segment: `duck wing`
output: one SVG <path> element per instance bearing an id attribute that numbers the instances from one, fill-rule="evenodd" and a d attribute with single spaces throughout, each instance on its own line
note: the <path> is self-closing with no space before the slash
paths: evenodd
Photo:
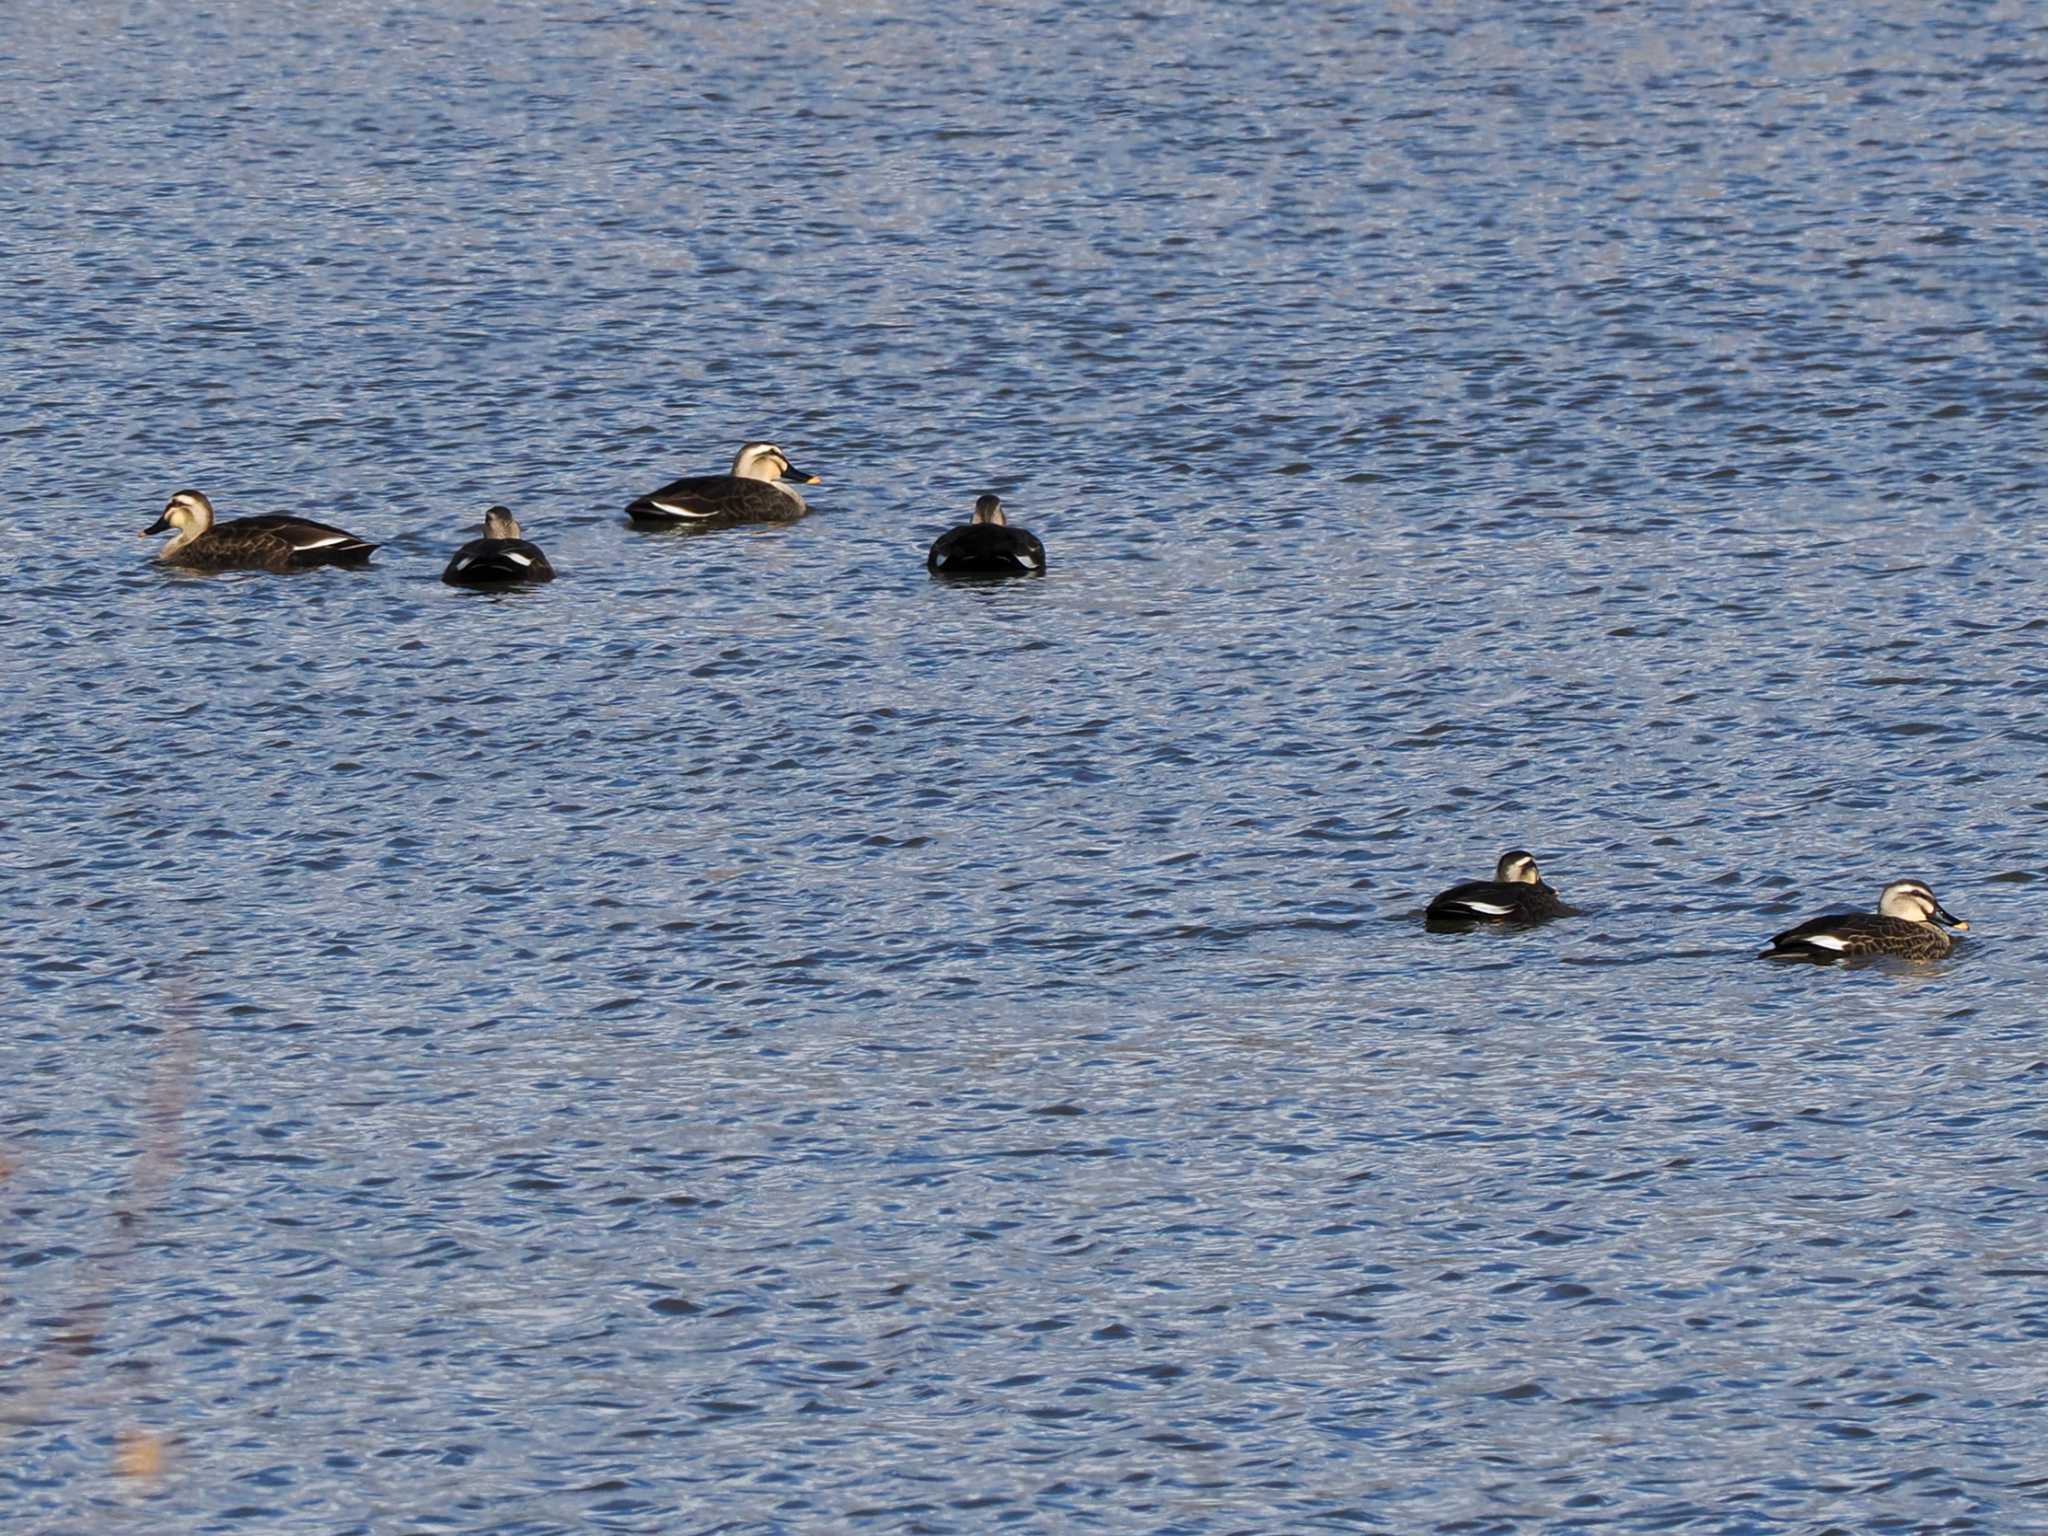
<path id="1" fill-rule="evenodd" d="M 682 478 L 627 505 L 627 514 L 635 523 L 660 527 L 708 526 L 729 522 L 793 521 L 807 510 L 801 499 L 772 482 L 726 475 Z"/>
<path id="2" fill-rule="evenodd" d="M 1465 882 L 1436 896 L 1425 912 L 1426 921 L 1444 923 L 1464 923 L 1484 921 L 1537 922 L 1571 912 L 1547 883 L 1483 881 Z"/>
<path id="3" fill-rule="evenodd" d="M 927 565 L 930 570 L 959 574 L 1019 574 L 1044 568 L 1044 552 L 1038 540 L 1027 531 L 998 525 L 984 523 L 959 525 L 942 535 L 928 554 Z"/>
<path id="4" fill-rule="evenodd" d="M 555 574 L 545 555 L 537 546 L 526 540 L 480 539 L 467 543 L 458 550 L 442 575 L 446 584 L 477 586 L 551 581 Z"/>
<path id="5" fill-rule="evenodd" d="M 1427 920 L 1457 922 L 1494 921 L 1518 917 L 1521 911 L 1518 893 L 1523 887 L 1515 883 L 1479 880 L 1461 883 L 1439 894 L 1428 905 L 1425 915 Z"/>
<path id="6" fill-rule="evenodd" d="M 973 525 L 958 525 L 941 534 L 933 543 L 928 553 L 927 566 L 929 570 L 936 571 L 946 568 L 949 563 L 959 555 L 964 537 L 973 532 Z"/>
<path id="7" fill-rule="evenodd" d="M 1877 954 L 1939 954 L 1945 952 L 1941 934 L 1925 925 L 1875 913 L 1851 911 L 1821 915 L 1774 935 L 1760 957 L 1784 955 L 1817 958 L 1849 958 Z"/>
<path id="8" fill-rule="evenodd" d="M 236 544 L 269 557 L 263 562 L 274 568 L 300 568 L 330 564 L 362 564 L 377 546 L 342 529 L 312 520 L 279 513 L 235 519 L 215 526 L 209 538 L 224 545 Z"/>

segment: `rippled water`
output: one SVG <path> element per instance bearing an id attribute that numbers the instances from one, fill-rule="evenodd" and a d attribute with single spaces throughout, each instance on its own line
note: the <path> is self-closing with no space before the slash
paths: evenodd
<path id="1" fill-rule="evenodd" d="M 1889 5 L 1811 21 L 1762 7 L 841 8 L 59 7 L 29 0 L 0 49 L 6 99 L 8 754 L 0 812 L 10 1026 L 0 1036 L 0 1521 L 10 1531 L 1911 1531 L 2048 1530 L 2042 998 L 2048 281 L 2048 30 L 2037 7 Z M 134 535 L 185 484 L 233 514 L 289 507 L 384 543 L 368 572 L 196 577 L 162 570 Z M 624 502 L 758 435 L 825 477 L 802 524 L 689 539 L 628 530 Z M 1918 873 L 1972 929 L 1938 966 L 1766 967 L 1750 957 L 1772 930 Z M 1523 933 L 1425 934 L 1422 903 L 1524 844 L 1582 916 Z M 989 488 L 1047 543 L 1041 582 L 932 582 L 921 551 Z M 563 579 L 503 598 L 444 589 L 438 571 L 490 501 L 511 504 Z"/>

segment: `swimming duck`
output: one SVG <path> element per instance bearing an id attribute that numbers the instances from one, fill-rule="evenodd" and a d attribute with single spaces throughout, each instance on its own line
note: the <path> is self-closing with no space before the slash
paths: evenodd
<path id="1" fill-rule="evenodd" d="M 173 496 L 156 522 L 141 532 L 143 537 L 174 531 L 176 536 L 159 552 L 157 559 L 176 567 L 205 570 L 250 569 L 284 572 L 324 565 L 363 565 L 377 546 L 330 525 L 283 514 L 256 515 L 216 523 L 213 505 L 200 491 L 183 490 Z"/>
<path id="2" fill-rule="evenodd" d="M 927 557 L 927 568 L 935 573 L 997 575 L 1043 573 L 1047 563 L 1041 540 L 1025 529 L 1009 527 L 1000 499 L 992 493 L 978 497 L 971 520 L 944 533 L 933 543 Z"/>
<path id="3" fill-rule="evenodd" d="M 1533 923 L 1570 913 L 1551 886 L 1543 882 L 1531 853 L 1516 849 L 1500 856 L 1494 879 L 1465 882 L 1441 893 L 1430 902 L 1425 914 L 1427 923 L 1467 923 L 1485 921 Z"/>
<path id="4" fill-rule="evenodd" d="M 1907 879 L 1890 882 L 1881 894 L 1876 912 L 1840 912 L 1817 917 L 1775 935 L 1758 957 L 1783 957 L 1828 960 L 1887 954 L 1910 960 L 1936 960 L 1950 953 L 1954 940 L 1939 924 L 1964 932 L 1969 925 L 1944 909 L 1924 881 Z"/>
<path id="5" fill-rule="evenodd" d="M 630 521 L 642 527 L 708 529 L 748 523 L 785 523 L 802 518 L 809 509 L 798 494 L 775 482 L 786 479 L 803 484 L 819 484 L 819 476 L 795 469 L 779 448 L 767 442 L 748 442 L 737 452 L 730 474 L 681 478 L 627 505 Z"/>
<path id="6" fill-rule="evenodd" d="M 458 550 L 443 573 L 443 582 L 455 586 L 486 587 L 545 582 L 556 576 L 542 550 L 522 537 L 520 527 L 508 508 L 493 505 L 484 515 L 484 537 L 467 543 Z"/>

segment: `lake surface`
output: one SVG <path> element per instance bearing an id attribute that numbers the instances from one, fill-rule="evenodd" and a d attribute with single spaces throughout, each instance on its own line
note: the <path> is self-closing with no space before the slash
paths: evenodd
<path id="1" fill-rule="evenodd" d="M 4 36 L 6 758 L 0 781 L 6 1028 L 0 1032 L 0 1523 L 10 1532 L 1646 1532 L 2048 1532 L 2048 920 L 2041 901 L 2048 808 L 2048 26 L 2036 5 L 1888 5 L 1808 20 L 1764 6 L 868 7 L 65 6 L 26 0 Z M 171 573 L 135 535 L 185 485 L 232 514 L 294 509 L 382 543 L 367 572 Z M 624 503 L 759 436 L 823 477 L 803 523 L 695 537 L 634 533 Z M 1787 968 L 1752 958 L 1772 931 L 1923 876 L 1971 931 L 1941 964 Z M 1580 915 L 1526 932 L 1425 933 L 1422 905 L 1524 845 Z M 922 551 L 990 489 L 1047 545 L 1043 580 L 934 582 Z M 492 501 L 511 505 L 562 579 L 504 598 L 451 591 L 438 573 Z"/>

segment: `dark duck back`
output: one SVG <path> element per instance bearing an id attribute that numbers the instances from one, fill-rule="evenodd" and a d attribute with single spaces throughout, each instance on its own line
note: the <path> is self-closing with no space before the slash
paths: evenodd
<path id="1" fill-rule="evenodd" d="M 449 585 L 469 587 L 495 587 L 539 583 L 553 580 L 555 574 L 544 553 L 537 546 L 523 538 L 518 523 L 507 508 L 495 505 L 486 512 L 484 520 L 485 536 L 461 546 L 444 571 L 442 580 Z"/>
<path id="2" fill-rule="evenodd" d="M 1424 915 L 1430 924 L 1461 925 L 1483 922 L 1533 923 L 1568 914 L 1570 910 L 1541 878 L 1532 855 L 1521 849 L 1505 853 L 1498 862 L 1494 879 L 1461 883 L 1437 895 L 1429 904 Z"/>
<path id="3" fill-rule="evenodd" d="M 1773 936 L 1760 958 L 1791 958 L 1827 961 L 1882 955 L 1917 961 L 1940 959 L 1951 951 L 1954 942 L 1942 925 L 1963 932 L 1969 925 L 1944 909 L 1924 881 L 1902 880 L 1890 883 L 1881 894 L 1877 912 L 1841 912 L 1816 917 Z"/>
<path id="4" fill-rule="evenodd" d="M 787 523 L 802 518 L 809 511 L 802 497 L 778 481 L 817 484 L 820 477 L 794 468 L 780 449 L 767 442 L 749 442 L 739 449 L 730 474 L 680 478 L 630 503 L 626 510 L 631 523 L 644 528 L 705 530 L 751 523 Z"/>
<path id="5" fill-rule="evenodd" d="M 187 489 L 173 496 L 156 522 L 141 532 L 146 537 L 171 531 L 175 536 L 159 553 L 158 560 L 174 567 L 203 570 L 247 569 L 286 572 L 326 565 L 361 566 L 377 546 L 334 526 L 284 514 L 265 514 L 217 522 L 210 501 L 201 493 Z"/>
<path id="6" fill-rule="evenodd" d="M 1010 527 L 998 496 L 986 493 L 977 500 L 971 522 L 950 529 L 936 540 L 928 552 L 927 565 L 931 572 L 950 575 L 1011 575 L 1043 573 L 1047 565 L 1041 540 L 1026 529 Z"/>

